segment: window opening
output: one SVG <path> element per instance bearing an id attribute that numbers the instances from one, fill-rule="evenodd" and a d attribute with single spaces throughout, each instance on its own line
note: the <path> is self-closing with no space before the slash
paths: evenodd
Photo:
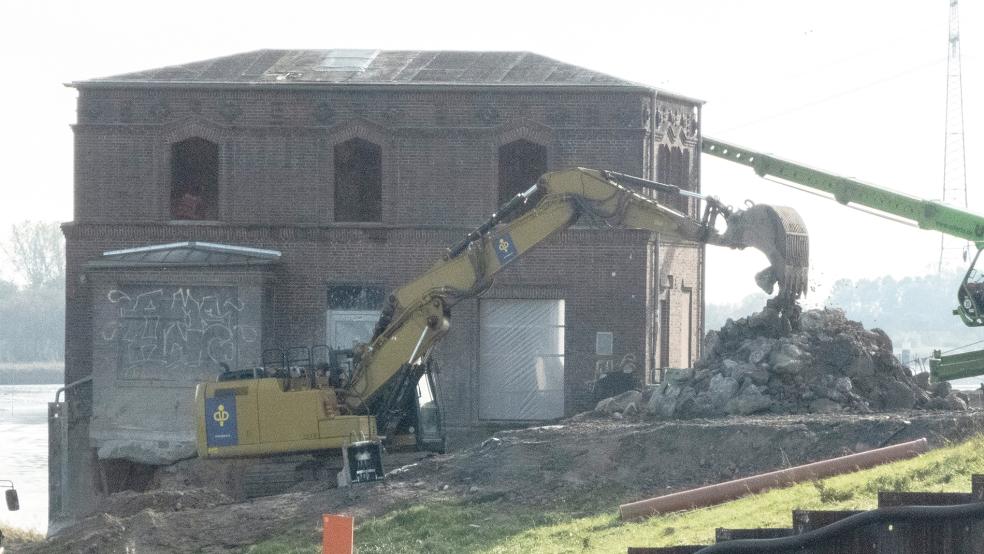
<path id="1" fill-rule="evenodd" d="M 334 209 L 335 221 L 344 222 L 381 222 L 381 197 L 382 183 L 381 146 L 362 139 L 355 138 L 336 145 L 334 149 Z"/>
<path id="2" fill-rule="evenodd" d="M 661 183 L 668 184 L 672 184 L 671 179 L 670 148 L 664 144 L 659 144 L 657 152 L 657 173 L 656 180 Z M 670 194 L 661 192 L 657 193 L 657 201 L 661 204 L 668 206 L 672 206 Z"/>
<path id="3" fill-rule="evenodd" d="M 192 137 L 171 145 L 170 168 L 170 202 L 171 218 L 181 220 L 218 220 L 218 145 L 200 137 Z"/>
<path id="4" fill-rule="evenodd" d="M 327 344 L 333 349 L 350 349 L 356 343 L 364 343 L 371 340 L 374 327 L 380 315 L 385 294 L 380 287 L 356 285 L 334 285 L 328 287 L 327 336 Z"/>
<path id="5" fill-rule="evenodd" d="M 661 368 L 667 368 L 670 364 L 670 350 L 669 346 L 670 338 L 670 304 L 669 295 L 667 292 L 667 298 L 660 302 L 660 327 L 659 331 L 660 335 L 659 363 Z"/>
<path id="6" fill-rule="evenodd" d="M 670 183 L 686 190 L 690 190 L 689 177 L 689 161 L 690 157 L 689 150 L 674 147 L 671 151 L 671 159 L 670 168 L 671 178 Z M 677 195 L 672 205 L 679 211 L 685 214 L 689 213 L 689 197 Z"/>
<path id="7" fill-rule="evenodd" d="M 545 146 L 521 139 L 499 147 L 499 163 L 498 206 L 502 205 L 516 195 L 529 189 L 547 170 L 547 152 Z"/>
<path id="8" fill-rule="evenodd" d="M 685 190 L 690 190 L 690 150 L 677 147 L 670 148 L 666 145 L 660 144 L 657 151 L 657 182 L 678 186 Z M 686 214 L 689 214 L 690 199 L 685 196 L 667 193 L 658 193 L 658 199 L 660 203 Z"/>

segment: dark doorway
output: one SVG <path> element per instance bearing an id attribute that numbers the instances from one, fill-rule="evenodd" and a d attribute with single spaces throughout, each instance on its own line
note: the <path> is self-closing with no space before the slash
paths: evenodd
<path id="1" fill-rule="evenodd" d="M 547 154 L 546 147 L 526 140 L 518 140 L 504 145 L 499 148 L 499 164 L 498 205 L 500 206 L 517 194 L 528 190 L 547 170 Z"/>
<path id="2" fill-rule="evenodd" d="M 341 222 L 381 222 L 381 185 L 382 177 L 381 146 L 362 139 L 355 138 L 336 145 L 334 149 L 334 220 Z"/>
<path id="3" fill-rule="evenodd" d="M 192 137 L 171 145 L 170 158 L 170 211 L 172 219 L 189 220 L 218 220 L 218 145 L 200 137 Z"/>

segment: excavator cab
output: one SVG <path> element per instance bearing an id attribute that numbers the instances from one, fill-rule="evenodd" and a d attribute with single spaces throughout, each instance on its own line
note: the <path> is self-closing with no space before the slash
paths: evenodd
<path id="1" fill-rule="evenodd" d="M 978 251 L 958 290 L 958 307 L 954 310 L 954 314 L 960 316 L 966 326 L 984 326 L 984 262 L 981 258 L 982 249 Z"/>

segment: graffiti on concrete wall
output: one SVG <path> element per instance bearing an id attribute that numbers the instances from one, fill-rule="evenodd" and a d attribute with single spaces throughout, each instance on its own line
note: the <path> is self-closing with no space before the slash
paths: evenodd
<path id="1" fill-rule="evenodd" d="M 116 289 L 109 291 L 106 298 L 113 306 L 113 316 L 102 329 L 101 339 L 116 344 L 118 359 L 118 377 L 126 379 L 175 379 L 215 372 L 223 362 L 232 367 L 237 367 L 239 349 L 242 343 L 256 342 L 259 337 L 258 328 L 239 323 L 246 305 L 238 298 L 237 289 L 232 287 L 132 287 L 124 290 Z"/>

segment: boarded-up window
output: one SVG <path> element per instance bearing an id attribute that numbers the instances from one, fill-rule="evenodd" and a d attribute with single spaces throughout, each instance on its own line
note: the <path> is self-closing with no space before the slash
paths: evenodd
<path id="1" fill-rule="evenodd" d="M 334 149 L 334 220 L 341 222 L 381 222 L 382 161 L 381 146 L 359 138 L 355 138 L 336 145 Z"/>
<path id="2" fill-rule="evenodd" d="M 170 214 L 172 219 L 189 220 L 218 220 L 218 145 L 200 137 L 192 137 L 171 145 L 170 154 Z"/>
<path id="3" fill-rule="evenodd" d="M 490 299 L 480 301 L 480 336 L 479 353 L 480 375 L 480 418 L 488 420 L 547 420 L 564 416 L 564 357 L 565 353 L 564 300 L 508 300 Z"/>
<path id="4" fill-rule="evenodd" d="M 499 148 L 499 162 L 498 205 L 502 205 L 516 195 L 529 189 L 547 170 L 547 156 L 546 147 L 526 140 L 518 140 L 504 145 Z"/>

